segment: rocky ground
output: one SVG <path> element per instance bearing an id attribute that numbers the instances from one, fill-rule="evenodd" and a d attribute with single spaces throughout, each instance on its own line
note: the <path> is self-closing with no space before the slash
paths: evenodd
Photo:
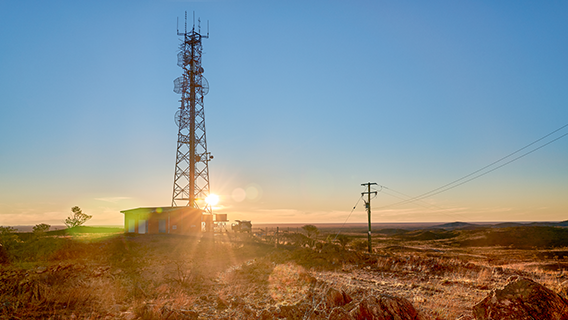
<path id="1" fill-rule="evenodd" d="M 6 263 L 0 267 L 0 319 L 46 318 L 50 319 L 453 319 L 506 319 L 487 317 L 483 310 L 497 310 L 489 306 L 473 307 L 491 297 L 517 279 L 528 279 L 550 291 L 535 290 L 561 304 L 566 294 L 564 259 L 552 251 L 499 248 L 451 248 L 434 241 L 410 242 L 403 245 L 379 244 L 373 254 L 325 243 L 312 247 L 289 245 L 278 247 L 247 235 L 227 234 L 205 237 L 127 236 L 121 234 L 102 240 L 68 240 L 63 247 L 36 261 Z M 561 305 L 558 314 L 564 312 Z M 516 298 L 508 301 L 523 301 Z M 514 319 L 525 319 L 517 315 Z"/>

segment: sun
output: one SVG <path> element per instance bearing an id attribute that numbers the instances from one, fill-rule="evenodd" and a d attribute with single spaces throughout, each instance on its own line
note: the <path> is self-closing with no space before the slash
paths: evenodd
<path id="1" fill-rule="evenodd" d="M 205 199 L 205 201 L 208 205 L 213 206 L 217 205 L 219 201 L 219 196 L 215 194 L 211 193 Z"/>

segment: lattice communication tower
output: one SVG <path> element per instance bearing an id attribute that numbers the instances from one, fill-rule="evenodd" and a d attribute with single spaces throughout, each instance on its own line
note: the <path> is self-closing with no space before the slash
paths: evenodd
<path id="1" fill-rule="evenodd" d="M 204 71 L 201 64 L 202 52 L 202 40 L 210 35 L 201 35 L 200 20 L 196 32 L 194 23 L 190 32 L 187 31 L 187 11 L 185 17 L 185 29 L 184 33 L 177 31 L 177 35 L 182 36 L 177 64 L 183 69 L 182 75 L 174 80 L 174 92 L 181 94 L 180 105 L 175 115 L 175 122 L 179 129 L 178 134 L 176 160 L 172 201 L 172 206 L 188 206 L 202 209 L 211 214 L 211 208 L 203 201 L 210 193 L 208 162 L 214 158 L 207 150 L 205 122 L 203 99 L 209 90 L 208 80 L 202 75 Z"/>

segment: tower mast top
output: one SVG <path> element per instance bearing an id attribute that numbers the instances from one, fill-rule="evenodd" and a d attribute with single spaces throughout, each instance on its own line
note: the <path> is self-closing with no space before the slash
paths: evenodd
<path id="1" fill-rule="evenodd" d="M 209 20 L 207 20 L 207 35 L 205 35 L 201 34 L 200 23 L 200 18 L 198 18 L 198 30 L 196 33 L 195 28 L 195 12 L 193 12 L 193 24 L 191 32 L 187 32 L 187 10 L 185 13 L 185 28 L 183 33 L 179 33 L 179 19 L 178 17 L 177 35 L 180 36 L 186 36 L 184 37 L 191 36 L 195 36 L 197 35 L 202 38 L 209 38 Z"/>

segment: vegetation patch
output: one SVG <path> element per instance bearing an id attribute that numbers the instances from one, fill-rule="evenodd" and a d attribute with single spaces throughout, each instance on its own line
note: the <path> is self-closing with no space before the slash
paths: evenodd
<path id="1" fill-rule="evenodd" d="M 432 240 L 449 239 L 457 237 L 460 233 L 456 231 L 436 230 L 418 230 L 401 234 L 397 234 L 393 235 L 393 237 L 409 241 L 425 241 Z"/>
<path id="2" fill-rule="evenodd" d="M 497 246 L 501 246 L 524 249 L 535 248 L 551 248 L 568 246 L 568 229 L 557 227 L 535 226 L 529 227 L 516 227 L 487 230 L 482 237 L 474 239 L 468 239 L 458 242 L 462 246 L 482 246 L 486 247 Z"/>

